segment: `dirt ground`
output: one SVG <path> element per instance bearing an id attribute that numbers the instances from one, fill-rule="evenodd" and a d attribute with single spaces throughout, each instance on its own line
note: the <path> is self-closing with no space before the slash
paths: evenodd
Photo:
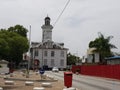
<path id="1" fill-rule="evenodd" d="M 51 79 L 47 77 L 43 77 L 45 78 L 41 80 L 40 75 L 35 73 L 36 72 L 31 72 L 29 78 L 26 78 L 23 73 L 19 71 L 20 72 L 16 71 L 18 72 L 14 72 L 12 77 L 9 75 L 0 75 L 0 87 L 4 88 L 2 89 L 5 90 L 33 90 L 34 87 L 42 87 L 41 83 L 42 84 L 44 82 L 48 82 L 52 84 L 52 86 L 50 87 L 45 87 L 44 86 L 45 90 L 63 90 L 64 87 L 65 89 L 63 81 L 55 80 Z M 26 83 L 24 82 L 28 81 L 30 80 L 35 83 L 34 84 L 34 85 L 29 86 L 24 84 Z M 14 85 L 7 85 L 6 86 L 5 81 L 7 81 L 10 80 L 14 81 Z"/>

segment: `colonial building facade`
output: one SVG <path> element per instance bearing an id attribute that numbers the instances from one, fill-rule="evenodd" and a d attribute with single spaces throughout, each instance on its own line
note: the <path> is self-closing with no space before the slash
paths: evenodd
<path id="1" fill-rule="evenodd" d="M 45 22 L 43 26 L 42 24 L 42 42 L 32 42 L 31 45 L 31 50 L 30 48 L 31 56 L 31 66 L 34 68 L 38 68 L 45 67 L 49 68 L 58 67 L 59 69 L 63 69 L 66 68 L 67 58 L 67 53 L 68 49 L 66 48 L 64 48 L 64 43 L 59 43 L 52 41 L 52 31 L 53 27 L 50 23 L 50 18 L 48 16 L 45 18 Z"/>

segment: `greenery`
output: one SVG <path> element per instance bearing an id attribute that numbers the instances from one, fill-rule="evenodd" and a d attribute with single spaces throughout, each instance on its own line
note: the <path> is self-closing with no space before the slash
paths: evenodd
<path id="1" fill-rule="evenodd" d="M 104 59 L 106 57 L 114 56 L 113 55 L 111 49 L 114 48 L 118 48 L 116 46 L 110 43 L 110 40 L 114 37 L 112 36 L 105 37 L 102 33 L 98 33 L 98 39 L 97 37 L 94 41 L 90 41 L 89 46 L 89 48 L 97 48 L 92 52 L 98 52 L 100 54 L 100 58 L 101 62 L 105 63 L 103 62 L 105 62 Z"/>
<path id="2" fill-rule="evenodd" d="M 24 37 L 27 37 L 27 34 L 28 30 L 21 25 L 16 25 L 13 27 L 8 28 L 9 33 L 10 32 L 14 32 Z"/>
<path id="3" fill-rule="evenodd" d="M 29 45 L 28 40 L 26 34 L 27 36 L 27 28 L 26 30 L 23 26 L 19 25 L 16 25 L 16 26 L 8 28 L 9 29 L 0 29 L 0 59 L 2 59 L 6 60 L 10 62 L 14 62 L 17 66 L 22 59 L 22 57 L 23 53 L 27 52 L 29 47 Z"/>
<path id="4" fill-rule="evenodd" d="M 76 65 L 76 63 L 78 63 L 82 60 L 77 56 L 73 55 L 70 53 L 68 53 L 67 56 L 67 65 Z"/>

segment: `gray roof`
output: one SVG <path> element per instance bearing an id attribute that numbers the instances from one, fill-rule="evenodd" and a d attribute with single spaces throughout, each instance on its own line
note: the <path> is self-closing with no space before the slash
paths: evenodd
<path id="1" fill-rule="evenodd" d="M 108 60 L 119 59 L 120 59 L 120 56 L 115 56 L 106 58 L 104 59 Z"/>
<path id="2" fill-rule="evenodd" d="M 64 43 L 59 43 L 51 41 L 46 41 L 48 42 L 38 42 L 40 43 L 36 42 L 32 42 L 32 48 L 36 48 L 49 49 L 66 49 L 68 48 L 64 48 Z"/>

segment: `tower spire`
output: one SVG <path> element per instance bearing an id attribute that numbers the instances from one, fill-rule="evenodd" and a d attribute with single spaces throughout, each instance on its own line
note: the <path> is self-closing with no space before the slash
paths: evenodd
<path id="1" fill-rule="evenodd" d="M 47 17 L 45 19 L 45 25 L 50 25 L 50 16 L 49 18 L 47 14 Z"/>

